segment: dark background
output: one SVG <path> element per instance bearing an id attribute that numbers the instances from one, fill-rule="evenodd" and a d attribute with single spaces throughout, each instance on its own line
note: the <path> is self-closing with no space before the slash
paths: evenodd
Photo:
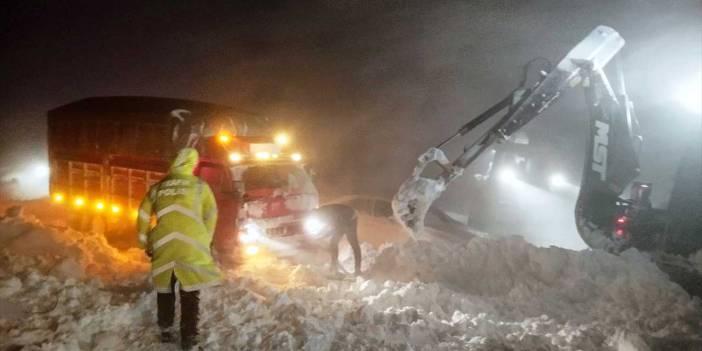
<path id="1" fill-rule="evenodd" d="M 220 103 L 258 112 L 288 123 L 320 174 L 322 191 L 341 193 L 367 193 L 390 197 L 409 173 L 419 154 L 508 93 L 518 81 L 520 65 L 533 57 L 544 56 L 556 62 L 599 23 L 614 27 L 627 41 L 623 54 L 629 91 L 636 105 L 646 143 L 642 160 L 642 178 L 659 182 L 654 194 L 654 204 L 665 206 L 685 138 L 699 137 L 700 116 L 683 108 L 675 98 L 682 86 L 700 83 L 702 52 L 702 2 L 630 0 L 610 1 L 346 1 L 272 2 L 191 1 L 105 2 L 4 2 L 0 59 L 0 159 L 5 169 L 29 160 L 45 159 L 46 110 L 91 95 L 149 95 L 185 98 Z M 586 135 L 587 117 L 581 91 L 568 91 L 559 103 L 527 128 L 531 138 L 551 145 L 562 154 L 564 172 L 576 183 L 581 171 Z M 466 200 L 465 183 L 458 181 L 442 202 L 455 207 Z"/>

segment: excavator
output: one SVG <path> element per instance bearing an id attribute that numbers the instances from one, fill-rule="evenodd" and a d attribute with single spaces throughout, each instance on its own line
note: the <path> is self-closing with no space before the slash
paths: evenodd
<path id="1" fill-rule="evenodd" d="M 695 151 L 680 166 L 669 210 L 657 209 L 651 206 L 650 195 L 653 184 L 636 180 L 640 173 L 639 157 L 642 141 L 632 103 L 627 96 L 622 68 L 617 55 L 626 43 L 618 32 L 608 26 L 598 26 L 554 66 L 545 58 L 535 58 L 524 66 L 519 86 L 497 103 L 461 127 L 453 134 L 421 155 L 411 177 L 401 185 L 392 202 L 394 215 L 409 231 L 415 239 L 423 237 L 424 218 L 432 204 L 447 188 L 450 183 L 463 175 L 465 169 L 496 143 L 503 143 L 519 136 L 519 130 L 554 104 L 565 90 L 578 87 L 583 88 L 590 119 L 589 134 L 582 177 L 574 212 L 577 231 L 590 248 L 605 250 L 616 254 L 631 247 L 648 252 L 663 252 L 674 255 L 688 255 L 702 248 L 702 224 L 698 219 L 701 213 L 689 212 L 688 204 L 702 211 L 701 170 Z M 466 145 L 455 159 L 448 160 L 446 147 L 480 127 L 482 131 L 473 142 Z M 615 63 L 616 83 L 614 88 L 603 70 L 609 62 Z M 528 84 L 529 74 L 538 63 L 540 69 L 534 83 Z M 675 217 L 675 207 L 687 209 L 676 213 L 686 216 L 682 221 Z M 676 194 L 690 197 L 691 192 L 694 199 L 675 200 Z M 439 172 L 429 172 L 429 165 Z M 695 188 L 682 190 L 685 186 Z"/>

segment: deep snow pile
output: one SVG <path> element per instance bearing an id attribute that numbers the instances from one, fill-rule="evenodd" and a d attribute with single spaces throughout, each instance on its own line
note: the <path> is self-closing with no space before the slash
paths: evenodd
<path id="1" fill-rule="evenodd" d="M 692 299 L 635 250 L 619 257 L 597 252 L 576 252 L 552 248 L 536 248 L 518 239 L 493 240 L 476 238 L 464 244 L 413 242 L 384 248 L 379 254 L 364 244 L 367 268 L 372 279 L 332 280 L 325 278 L 323 265 L 311 266 L 296 265 L 265 255 L 251 259 L 220 286 L 202 292 L 201 345 L 206 349 L 317 350 L 598 350 L 615 349 L 644 350 L 651 337 L 688 338 L 698 337 L 702 314 L 698 299 Z M 155 320 L 155 295 L 147 283 L 145 262 L 139 252 L 120 253 L 92 234 L 47 228 L 30 218 L 0 221 L 0 243 L 4 243 L 0 260 L 0 351 L 12 345 L 49 350 L 169 350 L 175 348 L 158 344 Z M 29 256 L 20 242 L 38 243 L 51 237 L 50 250 Z M 82 275 L 68 275 L 66 269 L 53 268 L 70 259 Z M 54 249 L 58 257 L 50 256 Z"/>
<path id="2" fill-rule="evenodd" d="M 0 219 L 0 321 L 0 349 L 4 350 L 11 345 L 27 347 L 33 349 L 58 350 L 90 349 L 93 345 L 97 349 L 118 349 L 119 337 L 110 333 L 121 326 L 143 325 L 141 312 L 146 310 L 139 304 L 148 303 L 152 300 L 134 300 L 148 287 L 144 284 L 148 271 L 148 264 L 142 252 L 135 249 L 121 252 L 108 245 L 104 237 L 91 233 L 82 233 L 69 229 L 53 228 L 45 226 L 32 216 Z"/>
<path id="3" fill-rule="evenodd" d="M 406 349 L 407 345 L 416 350 L 593 350 L 614 349 L 645 350 L 651 338 L 679 339 L 699 337 L 700 310 L 699 301 L 691 299 L 681 288 L 673 283 L 641 254 L 633 251 L 619 257 L 597 252 L 578 253 L 566 250 L 536 248 L 518 239 L 491 240 L 476 239 L 464 245 L 435 245 L 419 242 L 385 248 L 371 269 L 372 280 L 327 281 L 313 267 L 293 266 L 268 258 L 245 266 L 241 272 L 242 278 L 230 288 L 247 289 L 233 297 L 219 291 L 209 291 L 204 300 L 215 314 L 207 316 L 211 326 L 208 346 L 212 348 L 234 346 L 242 348 L 330 350 L 383 349 Z M 365 253 L 373 255 L 369 246 L 364 248 Z"/>
<path id="4" fill-rule="evenodd" d="M 685 331 L 685 325 L 679 318 L 694 310 L 699 305 L 687 295 L 682 288 L 668 279 L 647 256 L 633 249 L 616 256 L 600 251 L 586 251 L 578 252 L 554 247 L 540 248 L 531 245 L 519 238 L 511 238 L 495 240 L 478 238 L 462 244 L 420 241 L 386 250 L 376 259 L 377 263 L 372 272 L 374 276 L 405 280 L 417 279 L 426 282 L 436 282 L 455 291 L 469 294 L 495 308 L 493 312 L 508 318 L 521 318 L 543 314 L 565 321 L 578 322 L 600 321 L 640 332 L 663 334 Z"/>
<path id="5" fill-rule="evenodd" d="M 702 250 L 698 250 L 698 251 L 690 255 L 688 259 L 691 264 L 699 271 L 702 272 Z"/>
<path id="6" fill-rule="evenodd" d="M 59 277 L 66 278 L 82 279 L 92 277 L 99 278 L 106 282 L 117 281 L 138 281 L 148 272 L 149 264 L 143 251 L 135 248 L 121 252 L 109 245 L 104 236 L 98 234 L 78 232 L 69 228 L 59 228 L 46 226 L 32 216 L 7 217 L 0 220 L 0 245 L 7 254 L 19 255 L 21 260 L 26 260 L 22 265 L 32 266 Z M 15 259 L 8 260 L 10 265 L 16 265 Z M 2 265 L 6 269 L 8 265 Z"/>

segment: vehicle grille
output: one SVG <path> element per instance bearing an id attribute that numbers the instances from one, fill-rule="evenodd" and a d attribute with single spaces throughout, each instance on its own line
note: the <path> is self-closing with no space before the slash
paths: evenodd
<path id="1" fill-rule="evenodd" d="M 292 224 L 282 225 L 278 227 L 270 228 L 266 229 L 266 234 L 272 236 L 289 236 L 298 234 L 302 233 L 302 229 L 300 223 L 294 223 Z"/>

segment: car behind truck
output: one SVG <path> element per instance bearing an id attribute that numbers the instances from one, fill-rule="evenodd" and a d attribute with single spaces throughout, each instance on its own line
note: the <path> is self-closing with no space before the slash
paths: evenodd
<path id="1" fill-rule="evenodd" d="M 48 144 L 50 168 L 50 191 L 53 204 L 69 209 L 71 213 L 70 225 L 80 229 L 103 231 L 111 242 L 124 246 L 136 243 L 133 226 L 139 204 L 149 187 L 166 176 L 171 158 L 183 147 L 194 147 L 200 152 L 200 162 L 194 172 L 210 185 L 217 201 L 219 214 L 214 243 L 219 252 L 237 247 L 239 230 L 243 223 L 254 223 L 270 237 L 301 234 L 301 215 L 318 205 L 318 194 L 305 167 L 302 154 L 291 146 L 290 137 L 285 133 L 274 134 L 265 118 L 224 106 L 188 100 L 148 97 L 93 97 L 70 103 L 48 111 Z"/>

